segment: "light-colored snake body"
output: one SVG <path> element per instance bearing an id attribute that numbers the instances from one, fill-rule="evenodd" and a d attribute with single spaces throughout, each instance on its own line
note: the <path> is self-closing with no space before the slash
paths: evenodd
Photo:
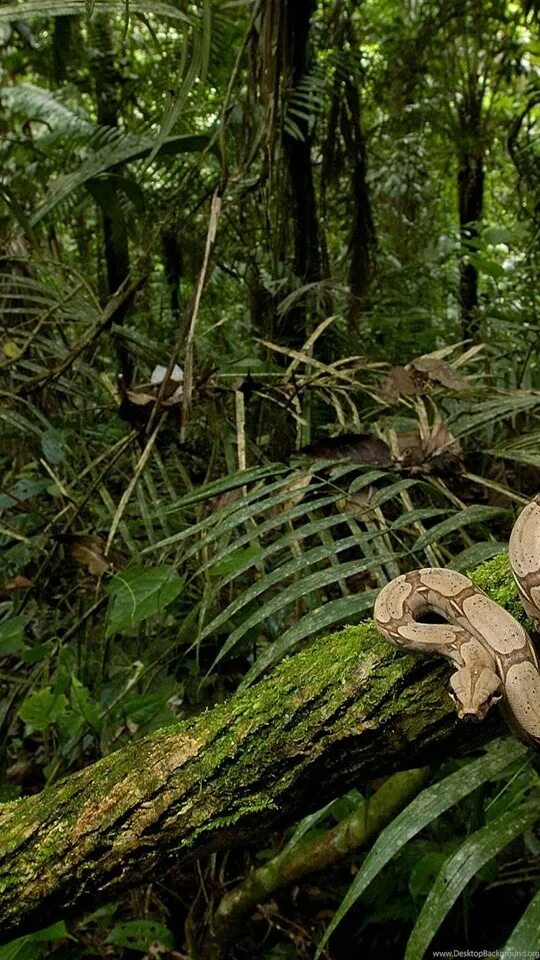
<path id="1" fill-rule="evenodd" d="M 450 692 L 455 700 L 459 718 L 482 719 L 492 704 L 501 699 L 507 721 L 517 735 L 540 746 L 540 670 L 535 650 L 527 632 L 513 617 L 462 574 L 442 568 L 425 568 L 401 575 L 386 585 L 378 595 L 374 610 L 375 623 L 386 638 L 403 649 L 443 655 L 458 668 L 450 679 Z M 524 508 L 513 527 L 509 548 L 510 564 L 526 611 L 540 627 L 540 496 Z M 436 614 L 446 622 L 440 623 L 420 622 L 424 614 Z"/>

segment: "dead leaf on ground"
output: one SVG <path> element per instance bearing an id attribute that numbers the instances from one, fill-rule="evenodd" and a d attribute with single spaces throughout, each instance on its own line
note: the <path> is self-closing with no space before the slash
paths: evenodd
<path id="1" fill-rule="evenodd" d="M 54 538 L 66 545 L 72 558 L 78 565 L 84 567 L 92 576 L 100 576 L 112 569 L 113 565 L 111 559 L 105 556 L 105 541 L 96 535 L 76 534 L 59 534 Z"/>
<path id="2" fill-rule="evenodd" d="M 0 600 L 9 599 L 12 593 L 17 591 L 29 589 L 33 587 L 33 582 L 23 575 L 17 575 L 0 587 Z"/>

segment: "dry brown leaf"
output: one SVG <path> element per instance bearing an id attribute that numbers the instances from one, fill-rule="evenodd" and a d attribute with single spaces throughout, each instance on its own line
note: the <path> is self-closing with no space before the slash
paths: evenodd
<path id="1" fill-rule="evenodd" d="M 427 355 L 415 359 L 408 365 L 421 374 L 424 374 L 428 379 L 441 384 L 448 389 L 458 391 L 466 389 L 469 385 L 467 379 L 459 374 L 452 365 L 441 359 Z"/>
<path id="2" fill-rule="evenodd" d="M 96 535 L 73 534 L 61 534 L 56 537 L 60 542 L 65 543 L 69 550 L 72 558 L 78 565 L 84 567 L 92 576 L 101 576 L 112 568 L 112 561 L 105 556 L 105 541 Z"/>
<path id="3" fill-rule="evenodd" d="M 21 590 L 29 589 L 33 587 L 33 582 L 23 575 L 17 575 L 0 587 L 0 599 L 9 599 L 12 593 Z"/>
<path id="4" fill-rule="evenodd" d="M 398 433 L 397 438 L 400 455 L 404 469 L 414 474 L 431 474 L 446 475 L 450 473 L 460 472 L 464 470 L 463 452 L 459 443 L 448 430 L 444 423 L 438 422 L 430 428 L 429 435 L 422 437 L 420 431 L 415 429 Z"/>
<path id="5" fill-rule="evenodd" d="M 395 400 L 402 396 L 406 397 L 415 396 L 419 393 L 418 384 L 413 372 L 408 367 L 397 365 L 390 368 L 386 376 L 382 378 L 379 384 L 378 389 L 382 397 L 387 400 Z"/>
<path id="6" fill-rule="evenodd" d="M 431 467 L 431 472 L 445 473 L 458 471 L 463 472 L 464 466 L 463 451 L 459 442 L 450 432 L 444 423 L 439 422 L 433 426 L 429 436 L 426 440 L 424 447 L 426 456 L 426 461 L 430 461 Z"/>

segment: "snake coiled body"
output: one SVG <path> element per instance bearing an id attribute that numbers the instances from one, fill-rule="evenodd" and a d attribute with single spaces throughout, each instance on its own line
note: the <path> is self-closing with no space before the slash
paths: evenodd
<path id="1" fill-rule="evenodd" d="M 460 718 L 483 719 L 492 704 L 501 700 L 507 722 L 516 734 L 524 740 L 540 745 L 540 670 L 537 655 L 528 633 L 511 614 L 491 599 L 466 576 L 443 568 L 425 568 L 400 575 L 382 589 L 375 602 L 374 619 L 379 629 L 387 639 L 403 649 L 443 655 L 457 667 L 450 679 L 450 690 Z M 510 565 L 526 612 L 540 629 L 540 496 L 523 508 L 513 528 L 509 546 Z M 444 619 L 445 623 L 425 623 L 418 619 L 427 613 L 436 614 Z"/>

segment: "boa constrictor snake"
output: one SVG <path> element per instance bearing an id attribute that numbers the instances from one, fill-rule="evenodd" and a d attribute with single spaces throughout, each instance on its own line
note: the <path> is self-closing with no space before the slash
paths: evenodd
<path id="1" fill-rule="evenodd" d="M 537 656 L 529 635 L 513 616 L 491 599 L 465 575 L 443 568 L 425 568 L 401 575 L 386 585 L 378 595 L 374 609 L 374 619 L 381 633 L 394 644 L 406 650 L 439 654 L 449 659 L 457 669 L 450 679 L 450 694 L 455 701 L 459 719 L 483 719 L 492 704 L 500 700 L 507 723 L 516 735 L 527 742 L 540 746 L 540 669 Z M 525 610 L 540 631 L 540 494 L 522 510 L 512 530 L 509 546 L 510 565 Z M 445 619 L 445 623 L 427 623 L 418 621 L 425 613 L 434 613 Z"/>

